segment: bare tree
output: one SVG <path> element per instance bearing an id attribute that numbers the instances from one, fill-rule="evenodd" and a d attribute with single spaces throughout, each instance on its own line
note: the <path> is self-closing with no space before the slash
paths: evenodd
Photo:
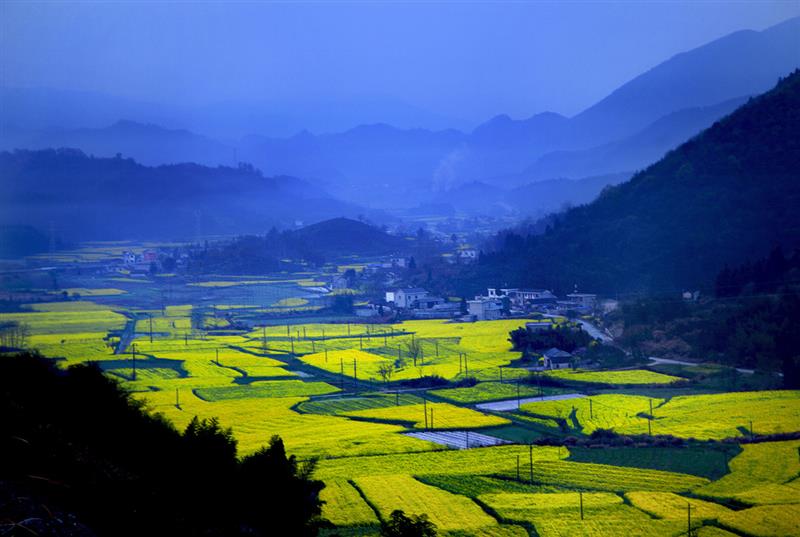
<path id="1" fill-rule="evenodd" d="M 384 363 L 379 367 L 378 372 L 382 379 L 384 383 L 388 383 L 392 376 L 394 372 L 394 365 L 391 363 Z"/>
<path id="2" fill-rule="evenodd" d="M 13 321 L 0 323 L 0 347 L 17 348 L 25 348 L 29 333 L 27 325 Z"/>

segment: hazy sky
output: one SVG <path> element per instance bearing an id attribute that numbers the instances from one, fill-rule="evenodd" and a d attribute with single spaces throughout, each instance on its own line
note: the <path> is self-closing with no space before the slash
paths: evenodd
<path id="1" fill-rule="evenodd" d="M 387 97 L 439 114 L 477 122 L 502 112 L 518 118 L 547 110 L 573 115 L 632 77 L 675 54 L 742 28 L 759 30 L 800 13 L 800 1 L 690 2 L 287 2 L 274 3 L 156 2 L 19 2 L 0 0 L 0 66 L 3 85 L 34 86 L 98 91 L 155 102 L 202 104 L 228 100 L 319 100 Z"/>

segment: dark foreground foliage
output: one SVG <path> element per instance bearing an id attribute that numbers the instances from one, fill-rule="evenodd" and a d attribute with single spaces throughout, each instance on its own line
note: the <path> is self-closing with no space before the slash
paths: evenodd
<path id="1" fill-rule="evenodd" d="M 389 519 L 381 523 L 381 537 L 435 537 L 437 534 L 436 525 L 428 519 L 427 514 L 407 516 L 402 510 L 395 510 L 391 514 Z"/>
<path id="2" fill-rule="evenodd" d="M 281 438 L 273 437 L 258 453 L 239 459 L 231 430 L 221 428 L 216 420 L 193 420 L 182 434 L 160 416 L 150 414 L 95 366 L 81 365 L 62 370 L 35 354 L 0 357 L 0 531 L 4 535 L 67 535 L 109 535 L 113 536 L 170 535 L 193 536 L 280 535 L 309 536 L 317 534 L 321 505 L 319 493 L 324 484 L 310 479 L 314 464 L 299 465 L 293 456 L 287 458 Z"/>

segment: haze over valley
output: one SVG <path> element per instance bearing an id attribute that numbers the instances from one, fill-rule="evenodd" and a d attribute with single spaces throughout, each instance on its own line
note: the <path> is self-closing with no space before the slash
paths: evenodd
<path id="1" fill-rule="evenodd" d="M 174 2 L 0 1 L 0 454 L 0 535 L 64 537 L 270 537 L 800 537 L 800 3 L 788 1 L 654 2 Z"/>

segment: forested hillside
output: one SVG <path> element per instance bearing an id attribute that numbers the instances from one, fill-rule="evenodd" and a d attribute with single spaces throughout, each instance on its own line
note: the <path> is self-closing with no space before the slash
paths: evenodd
<path id="1" fill-rule="evenodd" d="M 306 181 L 286 176 L 266 177 L 250 165 L 209 167 L 191 163 L 148 167 L 126 158 L 96 158 L 74 149 L 51 150 L 0 152 L 0 225 L 30 225 L 43 229 L 53 227 L 58 235 L 71 239 L 166 238 L 193 237 L 198 233 L 207 234 L 261 232 L 275 226 L 293 225 L 297 219 L 315 221 L 342 215 L 353 216 L 363 213 L 363 209 L 336 200 Z"/>
<path id="2" fill-rule="evenodd" d="M 797 174 L 800 164 L 800 72 L 796 71 L 764 95 L 754 99 L 621 185 L 607 188 L 595 202 L 563 213 L 543 235 L 508 234 L 501 249 L 485 258 L 478 269 L 484 277 L 519 285 L 541 285 L 564 290 L 577 286 L 606 293 L 637 291 L 666 292 L 692 288 L 711 288 L 715 277 L 726 264 L 734 265 L 765 255 L 777 244 L 791 250 L 800 244 L 800 181 Z"/>

